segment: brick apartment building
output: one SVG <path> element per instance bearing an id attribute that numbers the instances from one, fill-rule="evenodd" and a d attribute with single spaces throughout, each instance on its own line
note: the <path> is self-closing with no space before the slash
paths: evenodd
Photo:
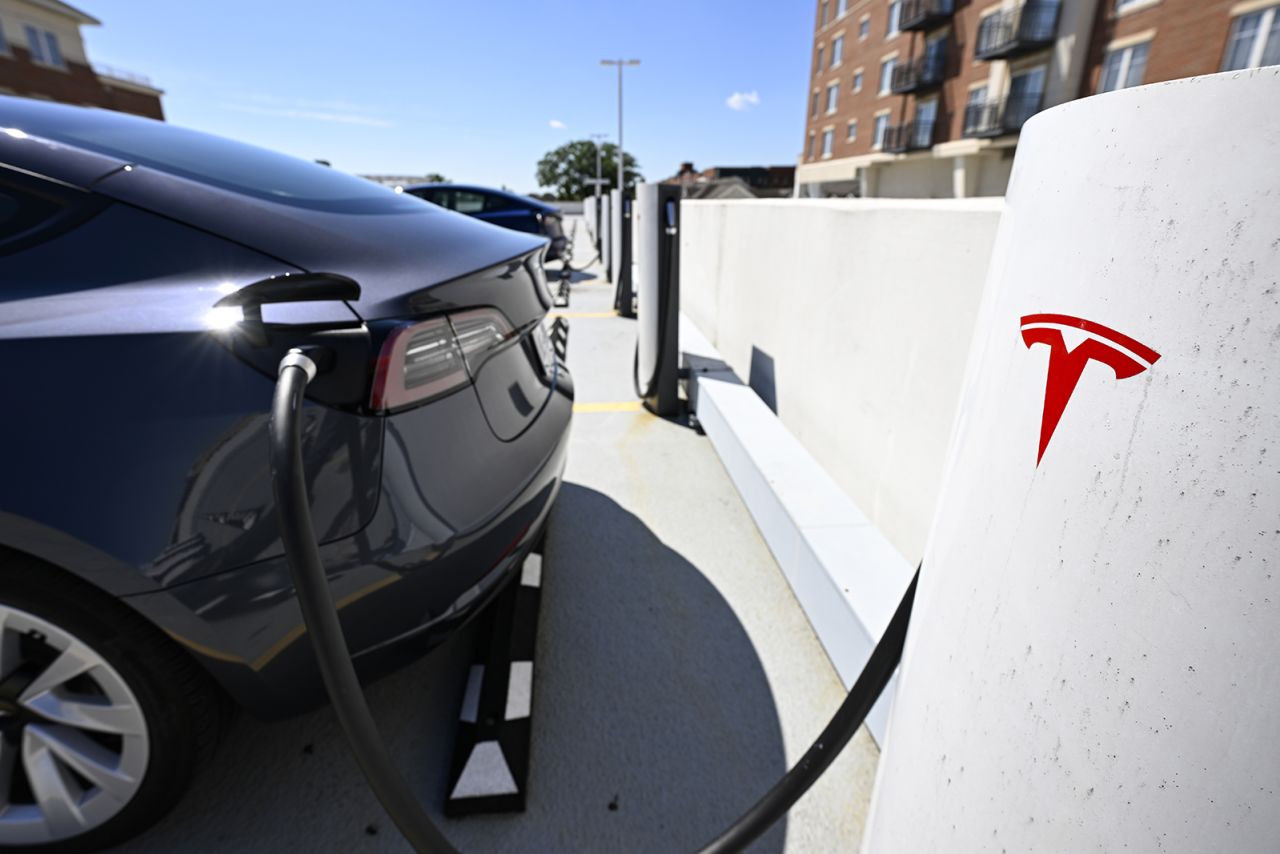
<path id="1" fill-rule="evenodd" d="M 811 196 L 960 197 L 1004 194 L 1020 127 L 1033 114 L 1072 99 L 1141 84 L 1280 63 L 1280 0 L 818 0 L 803 152 L 796 172 L 797 192 Z"/>
<path id="2" fill-rule="evenodd" d="M 0 93 L 117 110 L 159 119 L 164 117 L 160 98 L 164 93 L 143 76 L 89 64 L 80 27 L 101 25 L 99 20 L 67 4 L 53 0 L 0 0 Z"/>

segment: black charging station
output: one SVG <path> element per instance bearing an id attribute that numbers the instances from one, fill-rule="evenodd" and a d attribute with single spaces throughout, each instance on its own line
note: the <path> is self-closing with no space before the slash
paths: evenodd
<path id="1" fill-rule="evenodd" d="M 618 225 L 616 233 L 611 235 L 611 239 L 616 242 L 612 254 L 615 268 L 612 272 L 615 289 L 614 309 L 622 317 L 635 318 L 634 293 L 632 278 L 632 230 L 633 200 L 627 197 L 626 191 L 621 192 L 614 190 L 612 201 L 619 213 L 614 213 L 614 223 Z"/>

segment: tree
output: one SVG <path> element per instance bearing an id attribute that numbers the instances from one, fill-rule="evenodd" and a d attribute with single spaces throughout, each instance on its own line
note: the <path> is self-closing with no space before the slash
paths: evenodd
<path id="1" fill-rule="evenodd" d="M 449 183 L 449 179 L 439 173 L 432 172 L 423 177 L 425 183 Z"/>
<path id="2" fill-rule="evenodd" d="M 559 200 L 577 200 L 594 193 L 594 187 L 590 182 L 596 178 L 596 144 L 589 140 L 581 140 L 568 143 L 546 154 L 538 163 L 536 176 L 540 187 L 553 187 Z M 602 162 L 602 178 L 609 183 L 602 186 L 602 193 L 617 187 L 617 147 L 609 142 L 601 146 Z M 639 163 L 628 152 L 625 156 L 626 185 L 629 189 L 645 179 L 639 170 Z"/>

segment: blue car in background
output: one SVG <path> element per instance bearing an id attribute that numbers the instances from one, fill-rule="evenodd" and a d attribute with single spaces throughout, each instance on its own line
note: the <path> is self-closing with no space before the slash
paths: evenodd
<path id="1" fill-rule="evenodd" d="M 553 205 L 507 191 L 475 186 L 446 183 L 427 183 L 404 187 L 403 191 L 440 206 L 510 229 L 547 237 L 551 242 L 544 260 L 566 259 L 567 238 L 564 234 L 562 212 Z"/>

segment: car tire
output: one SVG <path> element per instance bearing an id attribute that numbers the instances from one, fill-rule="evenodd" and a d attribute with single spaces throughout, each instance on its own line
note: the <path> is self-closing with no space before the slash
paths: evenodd
<path id="1" fill-rule="evenodd" d="M 151 826 L 178 802 L 202 761 L 214 751 L 225 716 L 225 700 L 207 674 L 172 640 L 123 603 L 60 570 L 21 555 L 0 550 L 0 734 L 0 820 L 0 851 L 78 852 L 96 850 L 125 841 Z"/>

